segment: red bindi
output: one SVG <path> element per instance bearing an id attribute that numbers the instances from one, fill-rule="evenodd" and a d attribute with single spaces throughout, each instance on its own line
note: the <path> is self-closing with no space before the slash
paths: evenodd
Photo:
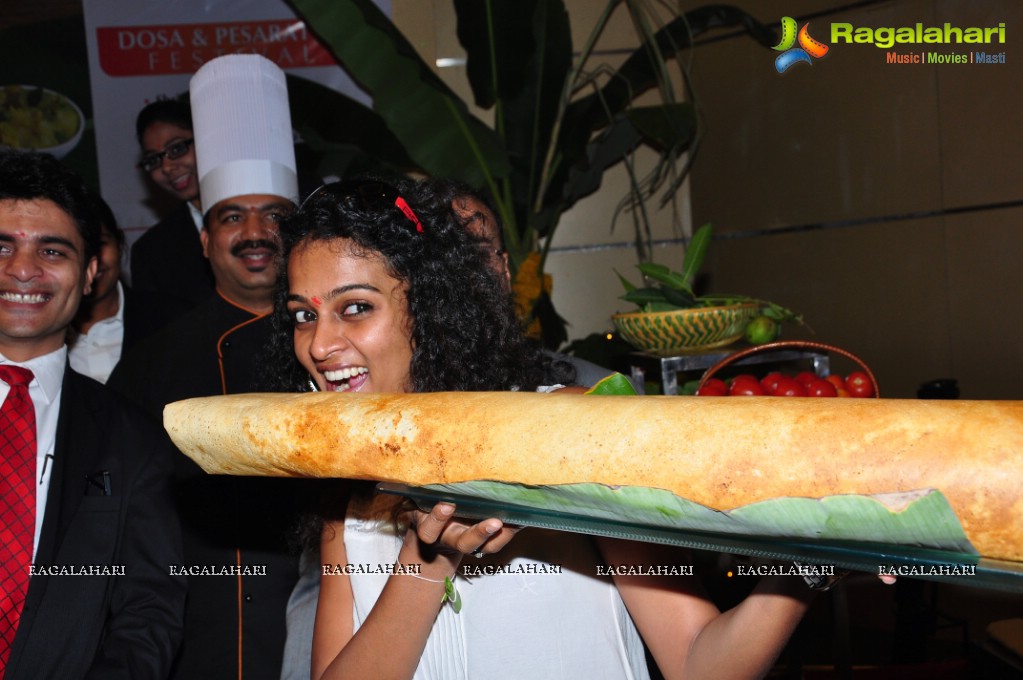
<path id="1" fill-rule="evenodd" d="M 314 305 L 318 307 L 322 304 L 322 301 L 316 296 L 312 296 L 311 300 Z"/>

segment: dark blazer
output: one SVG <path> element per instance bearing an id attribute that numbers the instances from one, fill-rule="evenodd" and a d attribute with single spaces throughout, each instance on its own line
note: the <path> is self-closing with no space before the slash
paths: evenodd
<path id="1" fill-rule="evenodd" d="M 208 299 L 214 293 L 214 279 L 207 258 L 203 255 L 201 242 L 187 203 L 181 202 L 170 215 L 146 231 L 131 247 L 130 258 L 131 281 L 134 292 L 149 305 L 161 309 L 161 316 L 147 319 L 148 325 L 138 337 L 144 337 L 158 329 L 149 324 L 156 318 L 162 325 L 180 316 Z"/>
<path id="2" fill-rule="evenodd" d="M 184 550 L 183 567 L 238 565 L 261 572 L 229 575 L 190 574 L 183 643 L 172 677 L 176 680 L 235 678 L 242 676 L 247 680 L 280 680 L 288 598 L 298 578 L 298 554 L 288 546 L 310 494 L 308 480 L 208 475 L 189 459 L 179 454 L 175 461 L 175 492 L 182 529 Z M 262 378 L 264 348 L 271 335 L 270 318 L 237 307 L 217 294 L 124 354 L 106 384 L 156 416 L 162 413 L 165 404 L 186 398 L 263 391 L 267 388 Z"/>
<path id="3" fill-rule="evenodd" d="M 153 335 L 165 325 L 168 320 L 163 306 L 154 302 L 150 297 L 137 293 L 134 288 L 122 282 L 122 289 L 124 293 L 124 309 L 123 314 L 124 334 L 122 340 L 122 356 L 142 340 Z"/>
<path id="4" fill-rule="evenodd" d="M 4 679 L 165 679 L 181 639 L 186 588 L 185 578 L 170 576 L 170 565 L 181 563 L 181 539 L 169 489 L 172 444 L 151 418 L 92 380 L 67 369 L 63 381 L 52 473 L 34 569 L 81 569 L 91 567 L 108 575 L 32 575 L 24 608 Z M 123 566 L 123 576 L 114 574 Z M 108 489 L 104 490 L 104 470 Z"/>

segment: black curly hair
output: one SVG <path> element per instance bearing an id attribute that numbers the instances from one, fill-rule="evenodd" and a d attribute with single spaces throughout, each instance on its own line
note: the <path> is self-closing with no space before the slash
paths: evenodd
<path id="1" fill-rule="evenodd" d="M 552 359 L 533 341 L 524 336 L 508 294 L 497 275 L 486 266 L 486 254 L 481 241 L 470 234 L 458 220 L 448 198 L 421 181 L 390 180 L 387 184 L 374 178 L 329 184 L 317 190 L 281 225 L 283 263 L 281 267 L 275 299 L 270 361 L 271 379 L 282 392 L 307 390 L 309 377 L 293 355 L 292 322 L 286 307 L 288 291 L 287 260 L 292 251 L 306 242 L 348 240 L 351 253 L 382 256 L 389 274 L 405 285 L 413 352 L 407 389 L 412 392 L 534 390 L 538 385 L 574 382 L 572 366 Z M 414 214 L 409 216 L 393 204 L 400 195 Z"/>

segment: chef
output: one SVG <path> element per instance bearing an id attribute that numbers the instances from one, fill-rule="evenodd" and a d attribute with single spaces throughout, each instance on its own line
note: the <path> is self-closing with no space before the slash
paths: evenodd
<path id="1" fill-rule="evenodd" d="M 191 100 L 203 217 L 201 242 L 215 279 L 215 295 L 131 351 L 116 368 L 109 384 L 159 416 L 167 403 L 191 397 L 261 391 L 262 349 L 268 339 L 279 246 L 278 221 L 294 209 L 298 188 L 285 76 L 281 69 L 261 56 L 228 55 L 206 63 L 191 80 Z M 208 476 L 182 455 L 177 465 L 177 499 L 184 532 L 185 564 L 172 566 L 188 576 L 189 588 L 183 649 L 176 665 L 176 678 L 278 679 L 281 671 L 287 598 L 297 578 L 297 556 L 288 551 L 287 534 L 297 520 L 297 500 L 303 485 L 284 480 Z"/>

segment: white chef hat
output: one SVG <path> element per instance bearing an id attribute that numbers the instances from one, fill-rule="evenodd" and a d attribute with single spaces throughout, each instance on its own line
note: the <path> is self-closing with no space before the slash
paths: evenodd
<path id="1" fill-rule="evenodd" d="M 285 75 L 279 67 L 264 57 L 254 54 L 233 54 L 216 58 L 203 65 L 190 80 L 190 94 L 198 176 L 203 214 L 222 200 L 242 195 L 265 194 L 278 196 L 297 202 L 298 188 L 294 147 Z"/>

